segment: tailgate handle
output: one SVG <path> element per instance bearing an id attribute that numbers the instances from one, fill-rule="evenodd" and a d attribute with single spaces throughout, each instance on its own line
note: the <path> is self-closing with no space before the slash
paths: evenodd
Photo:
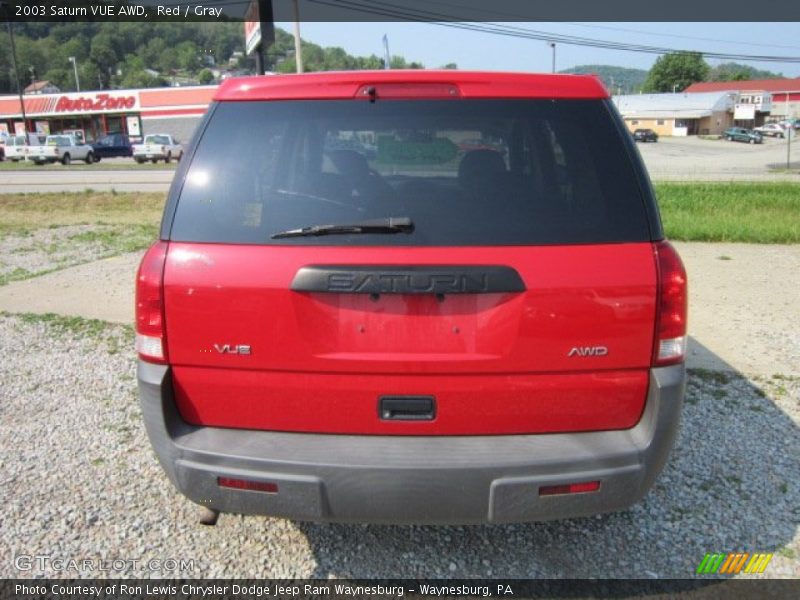
<path id="1" fill-rule="evenodd" d="M 435 417 L 435 398 L 432 396 L 383 396 L 379 398 L 378 408 L 379 410 L 379 419 L 384 420 L 404 421 L 433 420 Z"/>

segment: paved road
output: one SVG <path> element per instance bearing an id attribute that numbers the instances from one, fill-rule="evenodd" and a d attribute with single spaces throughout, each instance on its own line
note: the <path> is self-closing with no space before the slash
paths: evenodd
<path id="1" fill-rule="evenodd" d="M 771 172 L 772 169 L 785 169 L 787 157 L 787 141 L 767 137 L 762 144 L 756 145 L 720 140 L 701 139 L 694 137 L 661 138 L 658 143 L 642 143 L 638 145 L 652 179 L 658 181 L 668 180 L 751 181 L 791 180 L 800 182 L 800 138 L 796 137 L 791 144 L 791 163 L 794 173 Z"/>
<path id="2" fill-rule="evenodd" d="M 797 307 L 800 302 L 800 246 L 710 243 L 675 243 L 687 267 L 690 283 L 689 352 L 688 363 L 690 367 L 732 371 L 767 376 L 777 373 L 800 376 L 800 332 L 797 327 Z M 134 318 L 134 280 L 139 254 L 129 254 L 82 265 L 0 287 L 0 311 L 44 313 L 48 312 L 93 318 L 132 325 Z"/>
<path id="3" fill-rule="evenodd" d="M 692 180 L 715 181 L 768 181 L 779 180 L 800 181 L 800 136 L 792 144 L 794 173 L 774 172 L 770 170 L 786 168 L 787 141 L 767 138 L 762 145 L 751 145 L 720 140 L 705 140 L 694 137 L 681 138 L 662 138 L 658 143 L 638 144 L 652 179 L 657 181 L 668 180 L 683 181 Z M 82 191 L 89 188 L 99 191 L 115 190 L 120 191 L 167 192 L 174 170 L 132 169 L 117 170 L 101 169 L 93 170 L 70 167 L 50 169 L 0 170 L 0 193 L 71 191 Z M 103 164 L 113 162 L 106 160 Z"/>
<path id="4" fill-rule="evenodd" d="M 144 192 L 166 192 L 174 174 L 174 170 L 134 169 L 122 170 L 99 169 L 95 170 L 63 168 L 38 170 L 27 168 L 16 170 L 0 170 L 0 193 L 41 193 L 67 191 L 78 192 L 90 189 L 101 191 L 109 191 L 113 189 L 117 191 Z"/>

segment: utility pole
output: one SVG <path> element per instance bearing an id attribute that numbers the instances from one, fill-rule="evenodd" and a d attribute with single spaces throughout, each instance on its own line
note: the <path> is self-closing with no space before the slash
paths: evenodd
<path id="1" fill-rule="evenodd" d="M 552 51 L 552 65 L 551 72 L 554 73 L 556 72 L 556 43 L 554 42 L 549 42 L 549 46 L 551 47 Z"/>
<path id="2" fill-rule="evenodd" d="M 389 48 L 388 37 L 385 33 L 382 39 L 384 50 L 384 63 L 385 61 L 384 69 L 388 70 L 391 69 L 391 61 Z"/>
<path id="3" fill-rule="evenodd" d="M 787 145 L 787 162 L 786 167 L 788 171 L 791 167 L 791 140 L 795 131 L 793 123 L 789 119 L 789 92 L 787 91 L 785 95 L 785 110 L 787 122 L 789 122 L 789 126 L 786 131 Z"/>
<path id="4" fill-rule="evenodd" d="M 297 73 L 303 73 L 302 51 L 301 47 L 300 26 L 300 22 L 298 0 L 294 0 L 294 33 L 295 51 L 296 69 Z"/>
<path id="5" fill-rule="evenodd" d="M 18 64 L 12 25 L 11 21 L 8 17 L 6 20 L 9 34 L 12 53 L 12 58 L 21 111 L 23 128 L 24 144 L 28 145 L 27 126 L 27 121 L 23 96 L 23 91 L 20 84 Z"/>

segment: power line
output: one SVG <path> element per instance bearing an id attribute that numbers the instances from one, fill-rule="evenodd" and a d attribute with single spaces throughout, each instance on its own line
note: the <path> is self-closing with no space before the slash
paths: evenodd
<path id="1" fill-rule="evenodd" d="M 549 32 L 493 23 L 459 22 L 452 21 L 455 17 L 449 14 L 417 9 L 406 9 L 390 3 L 374 0 L 367 4 L 353 0 L 308 0 L 314 3 L 403 20 L 428 23 L 432 25 L 524 39 L 531 39 L 562 44 L 592 47 L 604 49 L 656 54 L 660 55 L 677 52 L 696 52 L 706 57 L 719 59 L 761 62 L 777 62 L 800 63 L 800 57 L 792 56 L 756 55 L 690 50 L 616 42 L 554 33 Z"/>
<path id="2" fill-rule="evenodd" d="M 776 48 L 800 50 L 800 46 L 796 46 L 776 44 L 769 44 L 753 42 L 746 42 L 733 40 L 674 34 L 650 32 L 636 29 L 615 27 L 573 22 L 570 25 L 581 27 L 597 29 L 601 29 L 631 33 L 636 33 L 653 36 L 692 40 L 730 44 L 743 46 L 760 47 Z M 436 3 L 432 0 L 431 3 Z"/>
<path id="3" fill-rule="evenodd" d="M 741 41 L 675 34 L 657 33 L 629 28 L 615 27 L 593 24 L 570 22 L 569 25 L 588 28 L 601 29 L 631 33 L 636 33 L 661 37 L 733 44 L 742 46 L 767 47 L 790 49 L 800 49 L 800 46 L 783 45 Z M 486 9 L 475 7 L 469 7 L 459 4 L 442 0 L 426 0 L 426 4 L 430 4 L 449 7 L 458 9 L 462 11 L 466 10 L 471 12 L 498 17 L 509 17 L 512 19 L 520 19 L 524 21 L 528 21 L 530 16 L 526 15 L 493 9 Z"/>

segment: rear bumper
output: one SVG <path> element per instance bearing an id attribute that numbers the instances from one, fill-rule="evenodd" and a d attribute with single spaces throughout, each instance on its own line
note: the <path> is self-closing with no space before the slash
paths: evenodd
<path id="1" fill-rule="evenodd" d="M 639 424 L 628 430 L 580 433 L 492 436 L 369 436 L 291 433 L 227 429 L 188 425 L 180 418 L 173 398 L 169 367 L 139 362 L 138 369 L 139 390 L 146 428 L 159 460 L 173 484 L 193 502 L 225 512 L 272 515 L 302 520 L 398 523 L 462 523 L 535 521 L 586 515 L 624 508 L 640 499 L 651 486 L 668 458 L 679 424 L 686 377 L 684 365 L 652 369 L 646 406 Z M 581 494 L 539 497 L 539 486 L 601 480 L 600 491 Z M 277 494 L 219 488 L 218 476 L 277 483 Z"/>

